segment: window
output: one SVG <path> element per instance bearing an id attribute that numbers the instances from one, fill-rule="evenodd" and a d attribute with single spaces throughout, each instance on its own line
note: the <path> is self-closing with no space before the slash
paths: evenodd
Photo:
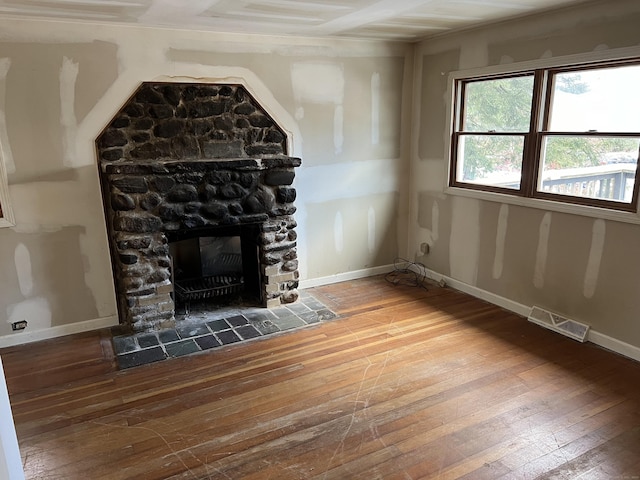
<path id="1" fill-rule="evenodd" d="M 507 74 L 456 78 L 454 83 L 455 97 L 449 185 L 453 187 L 625 211 L 636 212 L 639 186 L 637 167 L 640 144 L 640 98 L 636 91 L 640 81 L 640 59 L 615 62 L 583 64 L 565 67 L 538 68 Z"/>

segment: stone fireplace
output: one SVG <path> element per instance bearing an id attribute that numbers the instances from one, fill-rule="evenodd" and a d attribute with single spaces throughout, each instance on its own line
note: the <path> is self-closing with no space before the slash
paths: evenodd
<path id="1" fill-rule="evenodd" d="M 286 134 L 241 84 L 143 83 L 96 139 L 99 169 L 118 305 L 120 322 L 136 332 L 170 326 L 175 323 L 176 301 L 186 304 L 203 296 L 224 296 L 238 289 L 256 305 L 272 307 L 298 299 L 298 263 L 296 250 L 294 168 L 301 164 L 300 159 L 287 156 Z M 222 256 L 212 259 L 212 253 L 219 250 Z"/>

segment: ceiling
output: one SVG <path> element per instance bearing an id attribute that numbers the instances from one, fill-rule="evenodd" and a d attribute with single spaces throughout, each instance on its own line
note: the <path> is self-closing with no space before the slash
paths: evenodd
<path id="1" fill-rule="evenodd" d="M 410 41 L 453 30 L 577 3 L 585 0 L 0 0 L 0 16 L 57 19 L 125 24 L 136 24 L 228 32 L 313 36 L 336 36 Z"/>

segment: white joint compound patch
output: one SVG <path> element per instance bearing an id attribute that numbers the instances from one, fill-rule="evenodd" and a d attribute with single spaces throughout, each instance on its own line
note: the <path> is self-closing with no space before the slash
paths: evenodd
<path id="1" fill-rule="evenodd" d="M 76 152 L 75 145 L 78 126 L 75 114 L 75 91 L 76 83 L 79 71 L 79 64 L 64 56 L 59 75 L 60 89 L 61 124 L 64 130 L 63 144 L 64 154 L 64 164 L 68 166 L 74 166 L 76 163 Z"/>
<path id="2" fill-rule="evenodd" d="M 547 212 L 543 217 L 539 229 L 539 235 L 533 281 L 535 287 L 539 289 L 543 288 L 544 285 L 547 259 L 550 228 L 552 216 L 551 212 Z"/>
<path id="3" fill-rule="evenodd" d="M 372 145 L 378 145 L 380 138 L 379 130 L 380 126 L 380 103 L 381 85 L 380 74 L 376 72 L 371 76 L 371 141 Z"/>
<path id="4" fill-rule="evenodd" d="M 334 147 L 336 156 L 342 152 L 344 140 L 344 113 L 342 105 L 336 105 L 334 112 Z"/>
<path id="5" fill-rule="evenodd" d="M 496 247 L 493 266 L 492 275 L 495 280 L 501 278 L 503 272 L 504 254 L 506 238 L 509 209 L 509 207 L 506 203 L 501 206 L 498 218 L 498 222 L 496 236 Z"/>
<path id="6" fill-rule="evenodd" d="M 606 227 L 605 221 L 601 219 L 596 219 L 593 225 L 590 251 L 585 273 L 583 288 L 583 293 L 586 298 L 592 298 L 596 290 L 600 267 L 604 248 Z"/>
<path id="7" fill-rule="evenodd" d="M 7 173 L 14 173 L 16 169 L 11 150 L 8 136 L 5 111 L 6 93 L 6 83 L 7 77 L 11 64 L 11 58 L 1 58 L 0 61 L 0 152 L 2 156 L 0 160 L 5 162 L 5 168 Z"/>
<path id="8" fill-rule="evenodd" d="M 367 221 L 368 229 L 368 249 L 370 254 L 374 254 L 376 247 L 376 216 L 375 211 L 373 207 L 369 207 L 368 212 L 368 223 Z"/>
<path id="9" fill-rule="evenodd" d="M 24 297 L 29 297 L 33 291 L 33 279 L 32 266 L 30 252 L 24 244 L 21 243 L 16 246 L 14 253 L 14 259 L 20 290 Z"/>

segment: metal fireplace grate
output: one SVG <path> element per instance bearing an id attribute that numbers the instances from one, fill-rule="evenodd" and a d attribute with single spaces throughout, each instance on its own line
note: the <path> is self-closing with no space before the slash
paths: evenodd
<path id="1" fill-rule="evenodd" d="M 189 313 L 191 302 L 236 294 L 242 291 L 244 286 L 244 278 L 239 274 L 226 274 L 176 281 L 174 287 L 178 302 L 185 304 L 186 313 Z"/>

